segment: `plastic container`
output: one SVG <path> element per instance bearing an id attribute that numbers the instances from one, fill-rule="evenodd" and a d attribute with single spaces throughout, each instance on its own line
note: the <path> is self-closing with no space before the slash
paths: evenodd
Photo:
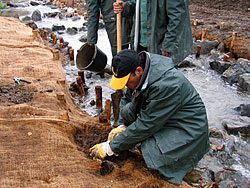
<path id="1" fill-rule="evenodd" d="M 76 64 L 77 68 L 81 70 L 87 70 L 95 72 L 101 72 L 105 67 L 107 63 L 107 56 L 95 45 L 91 46 L 86 43 L 78 50 L 77 49 Z"/>

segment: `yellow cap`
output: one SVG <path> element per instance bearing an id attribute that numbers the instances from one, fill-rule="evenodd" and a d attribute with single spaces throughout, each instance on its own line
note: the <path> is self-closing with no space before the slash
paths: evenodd
<path id="1" fill-rule="evenodd" d="M 118 78 L 113 75 L 112 79 L 111 80 L 110 85 L 113 89 L 120 90 L 120 89 L 124 90 L 127 83 L 130 75 L 132 73 L 129 73 L 129 74 L 121 78 Z"/>

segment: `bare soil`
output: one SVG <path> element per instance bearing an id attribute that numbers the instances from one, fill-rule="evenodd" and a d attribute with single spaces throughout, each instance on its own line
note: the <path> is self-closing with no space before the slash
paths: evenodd
<path id="1" fill-rule="evenodd" d="M 27 103 L 29 102 L 33 99 L 34 91 L 37 91 L 25 87 L 24 85 L 10 84 L 11 85 L 1 86 L 0 89 L 0 103 L 5 103 L 5 105 L 12 106 L 10 105 L 17 104 Z"/>
<path id="2" fill-rule="evenodd" d="M 242 37 L 246 37 L 250 39 L 250 27 L 249 23 L 250 17 L 250 0 L 238 0 L 240 1 L 232 0 L 189 0 L 190 18 L 192 23 L 194 19 L 198 19 L 198 27 L 191 26 L 197 30 L 202 31 L 203 28 L 206 28 L 209 35 L 213 35 L 218 37 L 224 40 L 232 36 L 232 32 L 237 32 L 237 36 Z M 220 29 L 220 25 L 223 21 L 225 23 L 225 27 L 222 29 Z"/>

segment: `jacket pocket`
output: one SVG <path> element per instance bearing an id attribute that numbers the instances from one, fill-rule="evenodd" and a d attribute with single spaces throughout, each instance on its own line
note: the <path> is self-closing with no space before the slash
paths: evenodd
<path id="1" fill-rule="evenodd" d="M 103 20 L 105 23 L 110 22 L 116 22 L 116 15 L 114 14 L 107 14 L 109 15 L 104 15 L 103 18 Z"/>
<path id="2" fill-rule="evenodd" d="M 173 127 L 170 128 L 166 128 L 162 130 L 155 134 L 155 136 L 156 142 L 158 146 L 162 153 L 163 154 L 171 153 L 177 151 L 182 147 L 190 143 L 192 139 L 193 138 L 184 131 L 184 130 Z"/>

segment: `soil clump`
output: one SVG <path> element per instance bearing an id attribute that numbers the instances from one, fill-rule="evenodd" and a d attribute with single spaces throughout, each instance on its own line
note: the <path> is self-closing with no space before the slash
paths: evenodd
<path id="1" fill-rule="evenodd" d="M 22 85 L 20 86 L 16 84 L 8 84 L 10 85 L 1 86 L 0 89 L 0 103 L 4 103 L 9 106 L 16 104 L 28 103 L 28 102 L 32 101 L 34 93 L 37 90 L 33 90 Z"/>

